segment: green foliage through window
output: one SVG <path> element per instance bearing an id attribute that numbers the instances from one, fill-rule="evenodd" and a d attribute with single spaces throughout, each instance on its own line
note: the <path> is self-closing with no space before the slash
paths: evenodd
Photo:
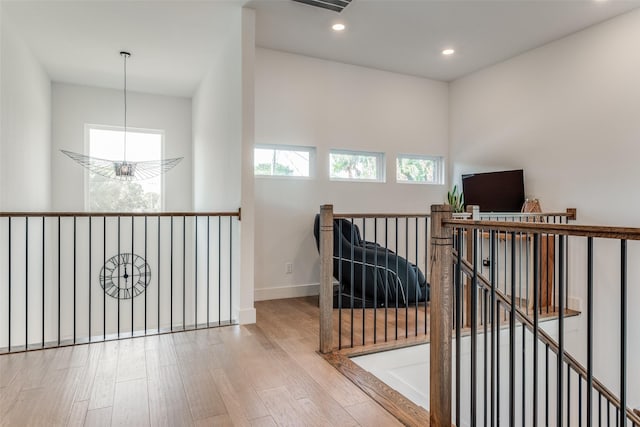
<path id="1" fill-rule="evenodd" d="M 330 178 L 335 179 L 360 180 L 372 180 L 383 181 L 383 157 L 382 153 L 366 153 L 344 152 L 330 152 Z"/>
<path id="2" fill-rule="evenodd" d="M 426 183 L 437 184 L 442 184 L 442 175 L 441 171 L 442 165 L 442 159 L 433 157 L 407 156 L 398 156 L 396 164 L 396 178 L 398 182 Z"/>

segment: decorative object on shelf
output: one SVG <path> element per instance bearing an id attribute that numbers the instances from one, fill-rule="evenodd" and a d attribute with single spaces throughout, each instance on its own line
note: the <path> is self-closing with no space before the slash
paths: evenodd
<path id="1" fill-rule="evenodd" d="M 93 157 L 64 150 L 59 150 L 63 153 L 92 172 L 107 178 L 124 181 L 136 181 L 150 179 L 168 171 L 176 165 L 183 159 L 182 157 L 176 158 L 145 161 L 127 161 L 127 77 L 126 60 L 132 55 L 128 52 L 122 50 L 119 54 L 123 57 L 124 63 L 124 135 L 123 156 L 123 160 L 111 160 Z"/>
<path id="2" fill-rule="evenodd" d="M 150 267 L 144 258 L 136 254 L 130 253 L 121 253 L 110 258 L 106 261 L 100 272 L 99 278 L 100 284 L 106 294 L 117 299 L 131 299 L 141 294 L 149 284 L 151 279 L 151 272 Z"/>
<path id="3" fill-rule="evenodd" d="M 524 213 L 532 213 L 530 214 L 542 213 L 541 205 L 540 204 L 539 199 L 526 199 L 522 207 L 521 212 Z M 526 221 L 531 222 L 544 222 L 544 218 L 542 217 L 533 216 L 532 218 L 525 218 Z"/>
<path id="4" fill-rule="evenodd" d="M 447 204 L 451 205 L 454 213 L 459 213 L 464 212 L 464 196 L 462 192 L 458 193 L 457 185 L 454 185 L 453 189 L 447 193 Z"/>

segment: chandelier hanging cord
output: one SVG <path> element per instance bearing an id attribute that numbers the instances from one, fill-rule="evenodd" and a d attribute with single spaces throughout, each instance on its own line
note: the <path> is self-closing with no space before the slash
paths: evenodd
<path id="1" fill-rule="evenodd" d="M 122 51 L 121 50 L 120 54 L 124 59 L 124 145 L 124 152 L 123 159 L 125 163 L 127 158 L 126 153 L 127 155 L 127 59 L 131 56 L 130 52 Z"/>

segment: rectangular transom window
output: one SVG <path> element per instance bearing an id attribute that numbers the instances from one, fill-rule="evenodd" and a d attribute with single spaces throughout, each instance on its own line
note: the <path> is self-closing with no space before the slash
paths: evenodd
<path id="1" fill-rule="evenodd" d="M 315 149 L 312 147 L 294 146 L 274 145 L 256 145 L 254 152 L 254 176 L 261 176 L 305 177 L 311 177 L 313 174 L 313 165 Z"/>
<path id="2" fill-rule="evenodd" d="M 87 210 L 97 212 L 158 212 L 162 210 L 163 183 L 161 174 L 153 178 L 139 181 L 122 181 L 107 178 L 87 170 L 88 175 L 87 184 Z M 117 161 L 127 160 L 132 162 L 158 160 L 162 159 L 164 133 L 160 130 L 142 130 L 127 128 L 126 152 L 125 153 L 124 128 L 91 125 L 87 125 L 86 130 L 89 156 L 102 159 Z"/>
<path id="3" fill-rule="evenodd" d="M 406 155 L 402 154 L 397 156 L 396 167 L 396 178 L 397 182 L 404 183 L 437 184 L 444 184 L 444 161 L 442 157 L 414 155 Z"/>
<path id="4" fill-rule="evenodd" d="M 384 167 L 384 153 L 374 152 L 367 152 L 344 150 L 330 150 L 330 179 L 335 180 L 342 180 L 365 181 L 384 182 L 385 178 Z"/>

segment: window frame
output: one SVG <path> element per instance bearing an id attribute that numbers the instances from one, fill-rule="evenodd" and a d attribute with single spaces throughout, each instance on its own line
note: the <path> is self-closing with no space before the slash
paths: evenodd
<path id="1" fill-rule="evenodd" d="M 396 155 L 395 168 L 395 180 L 397 184 L 438 185 L 445 185 L 445 169 L 444 156 L 423 155 L 417 154 L 408 154 L 400 153 Z M 426 181 L 416 181 L 402 180 L 398 179 L 399 161 L 402 159 L 425 160 L 433 160 L 435 164 L 434 171 L 434 182 Z"/>
<path id="2" fill-rule="evenodd" d="M 84 128 L 84 152 L 91 157 L 91 152 L 90 133 L 91 129 L 118 131 L 122 132 L 125 130 L 124 126 L 96 124 L 90 123 L 85 123 Z M 127 126 L 127 133 L 135 133 L 158 134 L 161 138 L 161 159 L 165 159 L 165 130 L 161 129 L 140 128 Z M 84 177 L 84 207 L 86 212 L 98 212 L 90 210 L 90 201 L 89 197 L 90 193 L 89 184 L 90 186 L 89 177 L 90 171 L 85 168 Z M 166 191 L 165 182 L 165 173 L 160 173 L 160 207 L 159 211 L 148 211 L 151 213 L 165 212 Z"/>
<path id="3" fill-rule="evenodd" d="M 305 180 L 310 180 L 316 178 L 316 152 L 317 150 L 315 146 L 294 145 L 276 144 L 254 144 L 253 159 L 253 177 L 259 179 L 282 179 Z M 271 175 L 255 174 L 255 149 L 264 149 L 282 151 L 301 151 L 309 153 L 309 176 L 284 175 Z"/>
<path id="4" fill-rule="evenodd" d="M 386 183 L 386 154 L 383 152 L 358 150 L 342 149 L 330 149 L 328 159 L 328 175 L 330 181 L 355 182 L 382 183 Z M 331 155 L 333 154 L 360 156 L 368 156 L 376 158 L 376 178 L 372 179 L 366 178 L 349 178 L 331 177 Z"/>

